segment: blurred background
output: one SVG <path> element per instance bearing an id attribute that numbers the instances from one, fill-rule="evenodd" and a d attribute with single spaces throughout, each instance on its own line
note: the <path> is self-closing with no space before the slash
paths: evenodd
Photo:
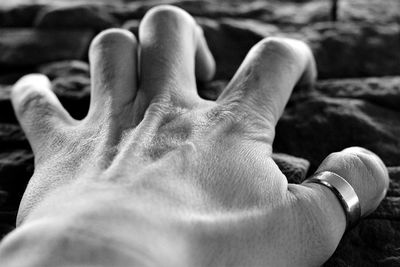
<path id="1" fill-rule="evenodd" d="M 303 40 L 309 44 L 313 51 L 317 62 L 319 80 L 313 88 L 296 88 L 277 127 L 273 158 L 291 182 L 299 183 L 318 166 L 322 159 L 330 153 L 354 145 L 366 147 L 381 156 L 389 170 L 391 181 L 389 192 L 379 209 L 346 234 L 334 255 L 324 266 L 400 266 L 400 0 L 211 0 L 141 1 L 115 0 L 0 0 L 0 238 L 13 229 L 19 202 L 33 170 L 33 156 L 28 143 L 15 118 L 10 101 L 9 94 L 12 84 L 22 76 L 36 71 L 45 74 L 51 79 L 54 91 L 68 111 L 77 119 L 83 118 L 87 112 L 90 95 L 90 78 L 87 52 L 91 41 L 98 32 L 108 28 L 125 28 L 136 34 L 141 19 L 147 10 L 160 3 L 177 5 L 192 14 L 203 29 L 210 48 L 217 62 L 217 74 L 212 82 L 198 85 L 199 94 L 206 99 L 215 99 L 236 70 L 248 51 L 256 43 L 267 36 L 284 36 Z"/>

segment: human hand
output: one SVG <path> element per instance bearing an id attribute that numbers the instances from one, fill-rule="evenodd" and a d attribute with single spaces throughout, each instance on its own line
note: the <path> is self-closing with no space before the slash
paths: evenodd
<path id="1" fill-rule="evenodd" d="M 254 46 L 231 81 L 216 101 L 203 100 L 197 94 L 196 79 L 207 81 L 213 77 L 215 64 L 201 31 L 191 16 L 177 8 L 162 6 L 153 9 L 144 17 L 139 29 L 139 42 L 127 31 L 113 29 L 105 31 L 95 38 L 90 49 L 92 91 L 89 113 L 83 121 L 76 121 L 66 112 L 50 89 L 50 84 L 46 77 L 39 75 L 30 75 L 23 78 L 13 87 L 12 102 L 18 118 L 29 140 L 35 156 L 35 171 L 21 203 L 18 218 L 20 229 L 6 239 L 1 255 L 10 258 L 10 244 L 39 225 L 37 231 L 57 237 L 62 230 L 74 228 L 83 229 L 111 240 L 119 240 L 125 246 L 143 246 L 156 266 L 316 266 L 322 264 L 335 250 L 345 230 L 346 224 L 343 210 L 335 195 L 328 189 L 317 184 L 290 185 L 271 157 L 275 126 L 296 83 L 312 84 L 316 76 L 315 63 L 310 49 L 303 42 L 282 38 L 267 38 Z M 388 186 L 388 176 L 385 166 L 375 154 L 362 148 L 353 147 L 327 156 L 316 172 L 330 171 L 341 175 L 353 186 L 359 198 L 363 215 L 370 213 L 378 206 Z M 77 256 L 80 262 L 92 260 Z M 113 266 L 120 266 L 114 262 L 109 262 Z"/>

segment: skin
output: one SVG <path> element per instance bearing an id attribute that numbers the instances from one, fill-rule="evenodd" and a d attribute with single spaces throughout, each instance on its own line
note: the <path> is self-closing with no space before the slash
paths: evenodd
<path id="1" fill-rule="evenodd" d="M 29 140 L 35 156 L 35 169 L 20 206 L 16 229 L 4 239 L 0 246 L 0 258 L 3 266 L 237 266 L 319 266 L 332 255 L 345 231 L 345 215 L 338 199 L 329 189 L 317 184 L 291 185 L 271 158 L 276 123 L 281 115 L 293 88 L 298 82 L 311 86 L 316 76 L 314 59 L 307 45 L 299 41 L 281 38 L 267 38 L 255 45 L 217 101 L 207 101 L 197 96 L 196 79 L 206 81 L 211 79 L 215 70 L 215 64 L 201 31 L 189 14 L 175 7 L 159 6 L 148 12 L 140 25 L 139 41 L 128 31 L 113 28 L 100 33 L 91 44 L 90 51 L 92 90 L 90 109 L 86 118 L 79 122 L 70 117 L 51 90 L 49 81 L 45 76 L 34 74 L 22 78 L 12 89 L 12 102 L 18 118 Z M 365 149 L 354 147 L 328 155 L 317 171 L 332 171 L 342 176 L 352 185 L 359 196 L 363 216 L 373 211 L 384 197 L 389 182 L 386 168 L 378 156 Z"/>

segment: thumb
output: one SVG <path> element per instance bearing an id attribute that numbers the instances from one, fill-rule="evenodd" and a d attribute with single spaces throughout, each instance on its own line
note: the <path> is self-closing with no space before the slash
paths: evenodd
<path id="1" fill-rule="evenodd" d="M 387 170 L 381 159 L 374 153 L 366 149 L 358 147 L 351 147 L 339 152 L 330 154 L 322 163 L 317 170 L 316 173 L 325 171 L 329 171 L 337 174 L 344 178 L 354 189 L 359 199 L 361 208 L 361 216 L 364 217 L 373 212 L 378 206 L 386 194 L 389 183 L 389 178 Z"/>
<path id="2" fill-rule="evenodd" d="M 304 220 L 312 225 L 312 229 L 314 229 L 313 242 L 310 243 L 309 236 L 305 236 L 307 244 L 318 244 L 318 247 L 309 249 L 322 250 L 319 258 L 318 254 L 312 261 L 321 263 L 332 255 L 346 229 L 346 218 L 345 213 L 340 201 L 331 189 L 323 185 L 315 183 L 304 183 L 301 185 L 290 185 L 289 190 L 293 193 L 296 198 L 297 206 L 296 213 L 303 217 L 306 213 Z M 389 183 L 389 178 L 387 170 L 381 159 L 375 154 L 368 150 L 358 147 L 351 147 L 335 153 L 330 154 L 321 164 L 317 169 L 316 173 L 327 171 L 335 173 L 345 179 L 353 188 L 359 199 L 361 210 L 361 217 L 365 217 L 376 209 L 384 197 L 386 193 Z"/>

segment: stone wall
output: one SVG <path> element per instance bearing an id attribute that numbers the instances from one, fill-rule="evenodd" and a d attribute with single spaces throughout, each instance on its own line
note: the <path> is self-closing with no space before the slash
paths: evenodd
<path id="1" fill-rule="evenodd" d="M 51 78 L 54 90 L 70 113 L 76 118 L 84 117 L 88 109 L 90 85 L 87 57 L 88 47 L 92 38 L 101 30 L 112 27 L 122 27 L 136 33 L 140 19 L 148 9 L 160 2 L 168 2 L 183 8 L 192 14 L 203 28 L 208 42 L 217 62 L 217 74 L 215 80 L 208 84 L 199 84 L 199 94 L 206 98 L 214 100 L 235 71 L 251 46 L 266 36 L 288 36 L 304 40 L 310 44 L 316 57 L 320 80 L 313 89 L 296 88 L 294 93 L 277 127 L 277 135 L 274 145 L 274 159 L 291 182 L 299 183 L 314 170 L 327 154 L 354 145 L 363 146 L 377 153 L 389 167 L 391 180 L 389 192 L 379 209 L 344 236 L 335 254 L 324 266 L 400 266 L 400 0 L 339 0 L 337 7 L 327 0 L 246 1 L 242 0 L 230 1 L 135 1 L 131 2 L 117 1 L 37 1 L 33 4 L 20 0 L 18 5 L 0 4 L 0 236 L 4 235 L 13 228 L 19 201 L 33 170 L 33 158 L 29 145 L 14 116 L 9 99 L 10 86 L 22 75 L 33 72 L 44 73 Z"/>

